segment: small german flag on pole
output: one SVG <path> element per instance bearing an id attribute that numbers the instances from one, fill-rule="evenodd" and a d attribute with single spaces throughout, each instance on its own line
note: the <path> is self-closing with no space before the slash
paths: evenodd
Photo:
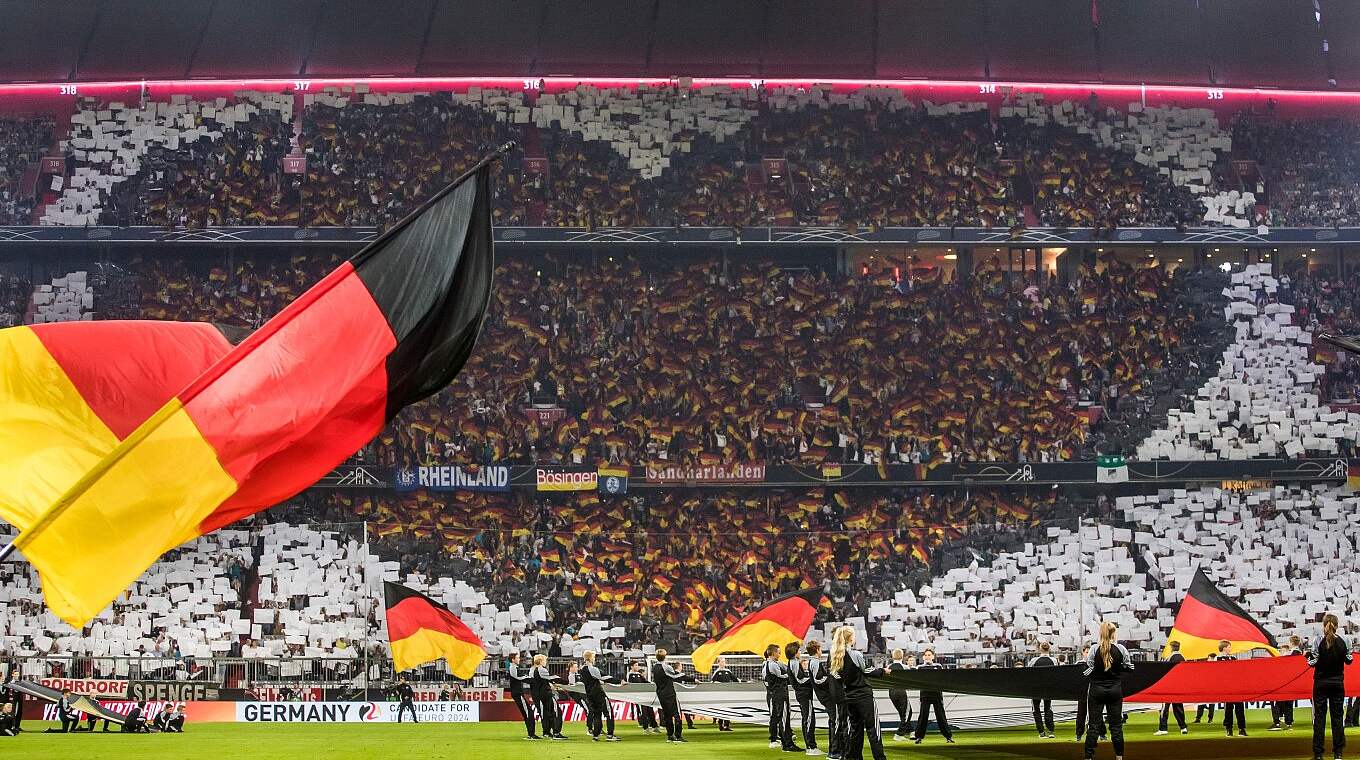
<path id="1" fill-rule="evenodd" d="M 815 589 L 805 589 L 778 598 L 740 619 L 713 639 L 697 648 L 691 659 L 697 672 L 709 674 L 718 656 L 726 653 L 745 652 L 761 654 L 768 645 L 777 644 L 782 648 L 790 642 L 801 642 L 805 637 L 823 597 L 822 591 Z"/>
<path id="2" fill-rule="evenodd" d="M 1221 592 L 1201 569 L 1197 569 L 1189 591 L 1179 607 L 1163 656 L 1168 656 L 1171 641 L 1180 641 L 1180 653 L 1188 660 L 1204 659 L 1217 652 L 1219 641 L 1229 641 L 1234 654 L 1263 648 L 1278 656 L 1276 639 L 1259 625 L 1248 612 Z"/>
<path id="3" fill-rule="evenodd" d="M 395 671 L 405 671 L 443 658 L 447 663 L 450 671 L 457 678 L 470 679 L 486 656 L 485 646 L 479 637 L 445 606 L 410 588 L 386 581 L 384 587 L 386 615 L 389 639 Z"/>

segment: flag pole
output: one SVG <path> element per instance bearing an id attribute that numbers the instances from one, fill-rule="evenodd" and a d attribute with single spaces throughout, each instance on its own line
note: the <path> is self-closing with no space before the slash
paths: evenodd
<path id="1" fill-rule="evenodd" d="M 373 591 L 369 574 L 369 567 L 368 520 L 362 522 L 363 536 L 361 555 L 363 563 L 363 579 L 368 591 L 369 609 L 366 613 L 364 644 L 364 677 L 363 681 L 364 689 L 364 699 L 369 700 L 370 678 L 370 667 L 369 660 L 371 644 L 371 625 L 368 620 L 368 616 L 373 614 L 374 606 Z"/>

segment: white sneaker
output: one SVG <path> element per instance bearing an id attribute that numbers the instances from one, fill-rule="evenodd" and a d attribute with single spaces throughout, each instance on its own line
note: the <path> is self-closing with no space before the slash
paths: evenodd
<path id="1" fill-rule="evenodd" d="M 1190 732 L 1188 732 L 1188 728 L 1183 728 L 1179 730 L 1182 735 L 1186 735 Z"/>
<path id="2" fill-rule="evenodd" d="M 824 755 L 822 751 L 816 748 L 810 748 L 805 751 L 806 756 L 819 756 Z"/>
<path id="3" fill-rule="evenodd" d="M 908 737 L 901 735 L 894 735 L 893 740 L 895 742 L 899 742 L 908 741 Z"/>
<path id="4" fill-rule="evenodd" d="M 1153 733 L 1154 736 L 1163 736 L 1168 735 L 1168 731 L 1164 730 L 1159 730 Z"/>
<path id="5" fill-rule="evenodd" d="M 782 744 L 777 741 L 769 742 L 769 748 L 774 749 L 782 749 Z"/>

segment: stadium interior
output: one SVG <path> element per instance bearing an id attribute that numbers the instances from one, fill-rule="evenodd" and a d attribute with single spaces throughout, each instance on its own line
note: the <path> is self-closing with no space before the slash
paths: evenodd
<path id="1" fill-rule="evenodd" d="M 488 657 L 471 679 L 456 678 L 443 661 L 406 673 L 419 684 L 499 687 L 511 652 L 546 653 L 555 673 L 588 650 L 609 653 L 613 675 L 662 648 L 684 656 L 772 598 L 810 587 L 824 594 L 809 638 L 851 624 L 870 658 L 931 649 L 956 668 L 1022 665 L 1047 641 L 1067 663 L 1107 619 L 1138 659 L 1156 659 L 1198 569 L 1280 640 L 1317 637 L 1323 611 L 1339 614 L 1348 641 L 1360 636 L 1359 500 L 1360 359 L 1318 337 L 1360 334 L 1360 5 L 1339 0 L 1049 0 L 802 0 L 788 2 L 517 0 L 511 3 L 206 0 L 78 0 L 57 5 L 0 4 L 0 329 L 109 319 L 203 322 L 248 335 L 502 144 L 516 144 L 490 171 L 496 254 L 493 291 L 475 350 L 449 387 L 402 409 L 380 433 L 311 489 L 170 551 L 89 625 L 76 630 L 48 610 L 38 571 L 18 556 L 0 564 L 0 651 L 27 680 L 186 682 L 230 689 L 375 687 L 395 680 L 382 584 L 394 581 L 447 605 L 483 640 Z M 584 476 L 585 488 L 555 488 L 552 476 Z"/>

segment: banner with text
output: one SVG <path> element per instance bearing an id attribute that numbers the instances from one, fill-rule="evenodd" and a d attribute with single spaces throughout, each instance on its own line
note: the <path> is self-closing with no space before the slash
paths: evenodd
<path id="1" fill-rule="evenodd" d="M 649 464 L 646 468 L 646 480 L 650 483 L 755 483 L 764 482 L 766 475 L 765 463 L 740 463 L 729 465 L 703 465 L 693 466 L 662 464 Z"/>
<path id="2" fill-rule="evenodd" d="M 582 491 L 597 490 L 599 481 L 598 471 L 594 470 L 550 470 L 536 467 L 535 476 L 536 491 Z"/>
<path id="3" fill-rule="evenodd" d="M 425 466 L 396 470 L 394 488 L 400 491 L 424 490 L 441 491 L 509 492 L 510 488 L 510 471 L 508 466 L 496 465 L 468 468 L 452 465 L 448 466 Z"/>
<path id="4" fill-rule="evenodd" d="M 235 706 L 237 722 L 263 723 L 397 723 L 399 702 L 237 702 Z M 480 703 L 473 701 L 455 702 L 416 702 L 415 709 L 418 721 L 436 723 L 471 723 L 480 721 Z"/>

